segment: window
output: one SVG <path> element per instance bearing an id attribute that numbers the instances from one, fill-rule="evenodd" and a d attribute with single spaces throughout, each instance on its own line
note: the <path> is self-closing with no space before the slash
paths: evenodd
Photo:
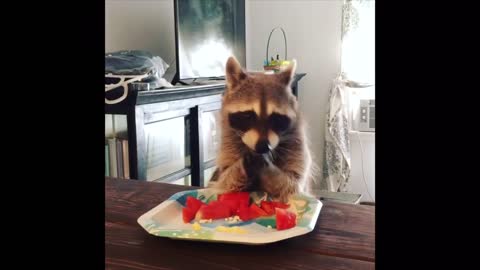
<path id="1" fill-rule="evenodd" d="M 347 75 L 348 79 L 359 82 L 364 83 L 374 84 L 375 80 L 375 0 L 346 0 L 343 12 L 342 43 L 342 71 Z"/>
<path id="2" fill-rule="evenodd" d="M 362 131 L 374 131 L 374 119 L 367 121 L 367 116 L 361 112 L 367 110 L 361 106 L 362 102 L 368 102 L 375 99 L 375 0 L 346 0 L 343 7 L 342 44 L 342 60 L 341 64 L 342 70 L 348 80 L 362 84 L 373 85 L 365 88 L 347 87 L 346 92 L 348 113 L 350 118 L 349 125 L 350 129 Z M 374 107 L 369 109 L 369 115 L 374 117 Z"/>

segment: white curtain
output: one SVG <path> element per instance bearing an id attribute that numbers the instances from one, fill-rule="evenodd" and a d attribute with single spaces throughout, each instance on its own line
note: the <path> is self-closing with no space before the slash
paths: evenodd
<path id="1" fill-rule="evenodd" d="M 358 99 L 363 98 L 374 99 L 375 65 L 375 38 L 375 0 L 346 0 L 343 8 L 342 41 L 342 73 L 333 80 L 327 109 L 325 133 L 325 154 L 323 168 L 323 180 L 320 185 L 321 189 L 332 191 L 347 192 L 349 188 L 348 183 L 351 168 L 350 159 L 350 147 L 349 132 L 352 127 L 352 117 L 357 108 Z M 366 84 L 374 86 L 364 88 Z"/>
<path id="2" fill-rule="evenodd" d="M 349 127 L 348 116 L 348 112 L 346 105 L 345 87 L 346 83 L 343 75 L 340 75 L 333 80 L 328 105 L 328 109 L 326 117 L 325 136 L 325 154 L 323 168 L 323 181 L 321 184 L 321 189 L 332 191 L 339 191 L 344 192 L 348 190 L 348 179 L 350 175 L 350 142 L 348 136 Z"/>

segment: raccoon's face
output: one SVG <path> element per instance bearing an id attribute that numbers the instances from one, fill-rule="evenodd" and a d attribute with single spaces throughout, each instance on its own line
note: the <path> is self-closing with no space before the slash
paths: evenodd
<path id="1" fill-rule="evenodd" d="M 291 92 L 290 84 L 295 70 L 295 63 L 281 73 L 271 75 L 267 75 L 262 73 L 248 73 L 244 72 L 235 58 L 231 57 L 227 62 L 226 68 L 227 88 L 223 98 L 222 108 L 224 121 L 240 137 L 242 142 L 251 150 L 261 154 L 271 151 L 277 147 L 281 140 L 296 123 L 297 107 L 296 99 Z"/>

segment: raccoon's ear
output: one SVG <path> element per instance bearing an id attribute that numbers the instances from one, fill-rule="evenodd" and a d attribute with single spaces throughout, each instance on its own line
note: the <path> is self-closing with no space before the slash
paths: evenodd
<path id="1" fill-rule="evenodd" d="M 297 60 L 293 59 L 290 65 L 284 69 L 284 70 L 279 73 L 276 74 L 281 82 L 286 85 L 290 85 L 291 82 L 295 73 L 296 67 L 296 61 Z"/>
<path id="2" fill-rule="evenodd" d="M 240 64 L 235 57 L 232 56 L 228 58 L 226 65 L 226 74 L 227 84 L 231 87 L 229 88 L 236 86 L 239 82 L 247 77 L 247 74 L 243 71 L 241 66 Z"/>

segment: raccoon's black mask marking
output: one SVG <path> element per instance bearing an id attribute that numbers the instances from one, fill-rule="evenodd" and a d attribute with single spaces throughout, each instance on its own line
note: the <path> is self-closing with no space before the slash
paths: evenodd
<path id="1" fill-rule="evenodd" d="M 255 126 L 257 121 L 257 116 L 253 110 L 249 110 L 251 111 L 244 111 L 240 112 L 232 113 L 229 114 L 229 122 L 231 127 L 240 131 L 245 132 Z"/>
<path id="2" fill-rule="evenodd" d="M 257 116 L 253 110 L 239 112 L 233 113 L 228 114 L 230 126 L 235 129 L 245 132 L 248 130 L 253 128 L 257 130 L 261 133 L 263 133 L 269 130 L 272 130 L 278 134 L 280 134 L 288 129 L 290 126 L 291 121 L 289 117 L 281 114 L 276 113 L 272 113 L 267 119 L 263 119 Z"/>
<path id="3" fill-rule="evenodd" d="M 276 113 L 272 113 L 269 117 L 268 121 L 269 125 L 270 128 L 277 133 L 280 134 L 287 130 L 290 126 L 291 121 L 289 117 L 281 114 Z"/>

